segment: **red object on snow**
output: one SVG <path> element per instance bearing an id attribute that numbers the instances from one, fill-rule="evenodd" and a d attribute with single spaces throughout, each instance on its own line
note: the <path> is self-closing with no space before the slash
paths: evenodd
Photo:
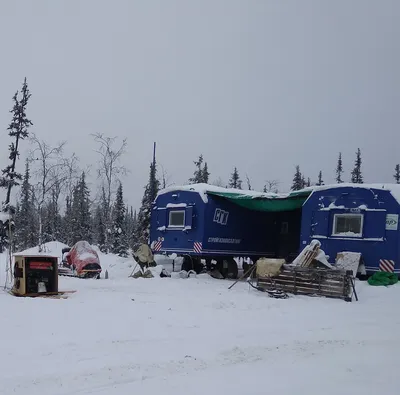
<path id="1" fill-rule="evenodd" d="M 71 249 L 66 256 L 67 264 L 74 270 L 76 270 L 76 274 L 80 277 L 93 277 L 101 274 L 102 269 L 100 265 L 100 261 L 97 253 L 95 249 L 86 241 L 78 241 Z"/>

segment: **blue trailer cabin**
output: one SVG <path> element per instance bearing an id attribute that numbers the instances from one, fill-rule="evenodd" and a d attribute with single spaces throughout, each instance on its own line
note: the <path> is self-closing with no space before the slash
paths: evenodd
<path id="1" fill-rule="evenodd" d="M 329 261 L 334 263 L 337 253 L 344 251 L 361 252 L 367 275 L 380 270 L 400 273 L 400 234 L 398 226 L 398 222 L 400 207 L 400 185 L 396 184 L 379 185 L 375 184 L 338 184 L 330 186 L 316 187 L 304 203 L 302 210 L 301 237 L 301 249 L 315 238 L 321 242 L 321 247 L 330 257 Z"/>
<path id="2" fill-rule="evenodd" d="M 289 260 L 297 255 L 299 246 L 302 205 L 311 192 L 307 191 L 284 195 L 266 194 L 250 191 L 231 190 L 203 184 L 163 189 L 158 195 L 152 207 L 150 239 L 151 248 L 154 253 L 176 254 L 183 256 L 187 267 L 197 267 L 198 271 L 201 266 L 199 262 L 201 258 L 206 260 L 209 267 L 212 260 L 216 261 L 218 270 L 232 277 L 237 276 L 237 267 L 234 257 L 249 257 L 255 260 L 261 257 L 283 257 Z"/>

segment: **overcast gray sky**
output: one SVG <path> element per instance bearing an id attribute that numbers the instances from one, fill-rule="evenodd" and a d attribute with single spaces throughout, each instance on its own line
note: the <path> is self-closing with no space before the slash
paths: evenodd
<path id="1" fill-rule="evenodd" d="M 396 0 L 179 0 L 65 0 L 33 1 L 1 0 L 0 5 L 0 87 L 0 127 L 3 131 L 0 166 L 7 164 L 9 138 L 6 131 L 10 118 L 11 99 L 26 75 L 32 95 L 27 114 L 35 124 L 31 131 L 52 144 L 64 139 L 68 140 L 68 152 L 76 152 L 83 164 L 92 164 L 96 161 L 95 145 L 90 134 L 97 132 L 128 139 L 128 152 L 123 161 L 131 172 L 125 181 L 125 197 L 138 208 L 147 181 L 153 141 L 157 141 L 157 158 L 177 185 L 186 182 L 194 170 L 193 160 L 202 152 L 209 165 L 212 181 L 220 176 L 227 182 L 233 166 L 237 166 L 243 179 L 247 172 L 255 189 L 261 189 L 266 179 L 279 179 L 283 190 L 290 188 L 295 165 L 299 164 L 304 174 L 315 180 L 321 168 L 326 182 L 333 182 L 338 151 L 342 151 L 347 181 L 358 146 L 362 150 L 365 182 L 391 182 L 395 164 L 400 162 L 400 47 L 400 1 Z M 23 171 L 23 161 L 17 165 Z"/>

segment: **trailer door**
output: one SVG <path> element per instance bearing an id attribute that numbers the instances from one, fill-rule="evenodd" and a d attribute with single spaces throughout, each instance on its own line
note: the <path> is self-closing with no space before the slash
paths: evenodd
<path id="1" fill-rule="evenodd" d="M 166 208 L 164 208 L 160 207 L 162 208 L 157 208 L 157 228 L 167 227 L 167 212 Z"/>

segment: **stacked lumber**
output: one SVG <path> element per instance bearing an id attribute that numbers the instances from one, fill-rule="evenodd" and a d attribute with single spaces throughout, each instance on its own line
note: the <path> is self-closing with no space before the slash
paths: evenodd
<path id="1" fill-rule="evenodd" d="M 319 253 L 321 245 L 321 243 L 317 240 L 312 240 L 311 244 L 306 246 L 298 256 L 292 263 L 292 265 L 300 267 L 309 267 Z"/>

